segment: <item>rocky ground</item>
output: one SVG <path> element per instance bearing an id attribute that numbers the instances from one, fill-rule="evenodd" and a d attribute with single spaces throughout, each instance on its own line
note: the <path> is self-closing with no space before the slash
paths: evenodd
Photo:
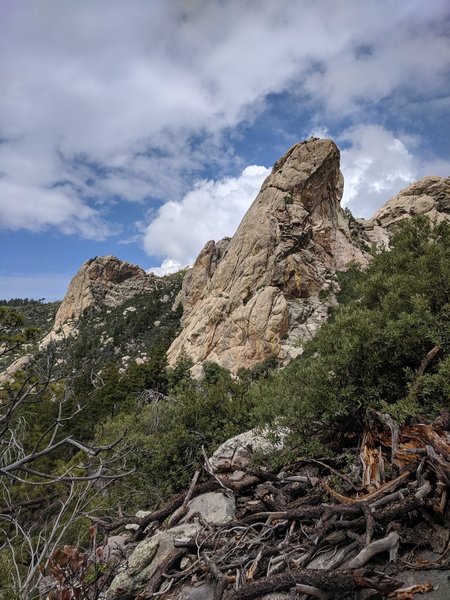
<path id="1" fill-rule="evenodd" d="M 292 598 L 346 599 L 391 598 L 398 600 L 414 599 L 417 593 L 433 600 L 447 600 L 450 562 L 448 492 L 450 481 L 450 419 L 447 412 L 432 424 L 414 423 L 401 427 L 389 416 L 374 412 L 370 416 L 359 445 L 332 459 L 298 459 L 277 469 L 251 467 L 252 453 L 267 451 L 271 444 L 264 433 L 250 432 L 229 440 L 204 462 L 206 480 L 199 483 L 199 473 L 195 474 L 189 489 L 158 510 L 109 522 L 97 521 L 93 530 L 93 546 L 89 552 L 67 546 L 52 557 L 49 574 L 44 581 L 52 590 L 46 598 L 53 600 L 72 598 L 196 600 L 278 600 Z M 278 432 L 280 444 L 285 432 Z"/>

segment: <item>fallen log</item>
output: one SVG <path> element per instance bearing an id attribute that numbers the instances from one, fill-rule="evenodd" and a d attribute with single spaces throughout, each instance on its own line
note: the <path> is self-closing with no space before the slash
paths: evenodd
<path id="1" fill-rule="evenodd" d="M 128 538 L 127 548 L 133 549 L 133 541 L 153 534 L 157 528 L 163 530 L 172 527 L 184 517 L 191 498 L 207 492 L 228 490 L 235 498 L 227 523 L 216 522 L 200 509 L 188 518 L 197 520 L 198 530 L 195 537 L 177 537 L 164 562 L 145 583 L 147 589 L 141 598 L 178 598 L 183 586 L 216 581 L 214 600 L 252 600 L 273 592 L 291 591 L 297 595 L 305 594 L 320 600 L 331 600 L 339 595 L 358 593 L 359 600 L 380 599 L 403 585 L 383 573 L 370 570 L 376 562 L 381 571 L 396 558 L 401 543 L 399 562 L 394 567 L 416 569 L 448 569 L 450 558 L 446 525 L 446 511 L 450 478 L 450 463 L 446 458 L 450 438 L 447 429 L 434 424 L 397 426 L 393 419 L 384 416 L 373 420 L 365 438 L 368 459 L 373 458 L 375 467 L 392 463 L 391 480 L 385 481 L 387 473 L 381 474 L 378 490 L 371 479 L 366 489 L 357 488 L 365 472 L 357 462 L 362 443 L 349 456 L 355 458 L 349 473 L 339 474 L 335 464 L 349 465 L 347 457 L 329 467 L 326 460 L 306 459 L 292 465 L 284 465 L 282 472 L 247 468 L 239 477 L 213 476 L 204 483 L 197 484 L 197 473 L 193 478 L 188 491 L 171 498 L 167 504 L 143 518 L 129 517 L 113 522 L 98 522 L 99 530 L 110 531 L 126 523 L 138 524 L 138 532 Z M 441 556 L 438 561 L 426 563 L 418 551 L 429 547 Z M 341 480 L 336 491 L 330 485 L 330 473 Z M 407 598 L 411 590 L 404 589 L 392 598 Z"/>
<path id="2" fill-rule="evenodd" d="M 138 596 L 138 600 L 147 600 L 153 597 L 161 585 L 164 578 L 163 576 L 170 567 L 185 554 L 186 550 L 185 549 L 175 548 L 161 563 L 153 575 L 148 582 L 145 591 Z"/>
<path id="3" fill-rule="evenodd" d="M 373 589 L 385 593 L 389 593 L 400 587 L 402 583 L 384 574 L 368 570 L 342 571 L 331 571 L 316 569 L 297 569 L 289 572 L 263 578 L 244 586 L 238 590 L 231 593 L 226 597 L 230 600 L 252 600 L 275 591 L 286 591 L 301 583 L 328 592 L 335 592 L 354 591 L 366 588 Z"/>

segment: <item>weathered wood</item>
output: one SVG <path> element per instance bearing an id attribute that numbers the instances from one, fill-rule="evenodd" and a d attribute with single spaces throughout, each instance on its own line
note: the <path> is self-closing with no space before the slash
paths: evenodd
<path id="1" fill-rule="evenodd" d="M 146 600 L 152 598 L 154 594 L 158 591 L 158 589 L 161 585 L 163 580 L 163 576 L 168 569 L 180 558 L 185 555 L 186 551 L 185 549 L 175 548 L 165 559 L 159 566 L 153 575 L 149 580 L 146 587 L 144 592 L 141 595 L 142 600 Z"/>
<path id="2" fill-rule="evenodd" d="M 411 401 L 415 401 L 420 393 L 421 387 L 421 378 L 427 368 L 437 354 L 441 351 L 441 347 L 439 345 L 435 345 L 426 355 L 422 360 L 419 366 L 416 371 L 415 376 L 409 391 L 408 397 Z"/>
<path id="3" fill-rule="evenodd" d="M 390 561 L 394 551 L 398 548 L 400 537 L 397 532 L 391 532 L 387 537 L 372 542 L 366 547 L 355 557 L 342 565 L 342 568 L 347 569 L 358 569 L 364 566 L 371 558 L 380 553 L 386 551 L 390 551 Z"/>
<path id="4" fill-rule="evenodd" d="M 318 588 L 304 584 L 295 584 L 295 591 L 320 599 L 318 600 L 332 600 L 332 593 L 323 591 Z"/>
<path id="5" fill-rule="evenodd" d="M 227 585 L 227 580 L 212 559 L 208 557 L 204 557 L 209 569 L 215 578 L 217 583 L 214 593 L 214 600 L 221 600 L 224 592 Z"/>
<path id="6" fill-rule="evenodd" d="M 373 588 L 388 593 L 400 587 L 401 583 L 385 575 L 362 570 L 350 571 L 333 571 L 310 569 L 297 569 L 289 572 L 264 578 L 244 586 L 226 597 L 235 600 L 252 600 L 275 591 L 286 591 L 294 587 L 298 584 L 305 584 L 328 592 L 343 591 L 353 591 L 365 588 Z"/>
<path id="7" fill-rule="evenodd" d="M 168 520 L 168 526 L 171 527 L 178 523 L 188 511 L 187 506 L 194 492 L 195 487 L 197 483 L 200 472 L 196 471 L 191 481 L 191 483 L 181 506 L 177 509 L 172 514 Z"/>

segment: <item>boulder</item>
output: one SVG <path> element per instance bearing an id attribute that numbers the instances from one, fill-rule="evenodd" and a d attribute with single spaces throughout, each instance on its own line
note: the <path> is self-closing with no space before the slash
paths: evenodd
<path id="1" fill-rule="evenodd" d="M 389 240 L 400 222 L 415 215 L 426 215 L 434 222 L 439 223 L 450 218 L 450 177 L 427 176 L 413 183 L 387 202 L 368 220 L 359 219 L 358 223 L 363 227 L 365 236 L 370 242 L 381 248 L 389 248 Z"/>
<path id="2" fill-rule="evenodd" d="M 214 600 L 214 595 L 216 587 L 216 584 L 212 582 L 207 582 L 201 584 L 197 586 L 192 585 L 188 585 L 179 590 L 173 595 L 167 596 L 167 600 Z"/>
<path id="3" fill-rule="evenodd" d="M 110 564 L 114 563 L 118 563 L 126 557 L 127 553 L 127 545 L 130 541 L 130 536 L 127 534 L 120 535 L 115 535 L 109 537 L 106 544 L 101 548 L 102 550 L 101 558 Z"/>
<path id="4" fill-rule="evenodd" d="M 283 447 L 284 440 L 288 432 L 286 429 L 279 428 L 276 432 L 266 429 L 259 430 L 257 429 L 250 430 L 227 440 L 215 451 L 209 460 L 215 472 L 237 471 L 240 469 L 249 465 L 255 452 L 266 454 Z"/>
<path id="5" fill-rule="evenodd" d="M 219 492 L 210 492 L 198 496 L 189 502 L 188 507 L 188 513 L 181 522 L 189 521 L 194 513 L 199 513 L 206 522 L 211 525 L 221 526 L 231 522 L 234 518 L 236 509 L 234 496 Z"/>
<path id="6" fill-rule="evenodd" d="M 175 549 L 174 540 L 178 538 L 192 538 L 200 531 L 201 527 L 198 523 L 185 523 L 167 530 L 158 532 L 139 543 L 124 564 L 123 570 L 116 575 L 109 588 L 106 596 L 107 600 L 114 600 L 119 599 L 124 600 L 134 598 L 138 591 L 143 588 L 163 562 Z"/>

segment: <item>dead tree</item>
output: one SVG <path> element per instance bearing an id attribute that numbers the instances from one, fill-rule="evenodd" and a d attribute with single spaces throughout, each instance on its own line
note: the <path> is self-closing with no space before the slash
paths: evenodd
<path id="1" fill-rule="evenodd" d="M 15 381 L 3 382 L 0 387 L 0 521 L 1 535 L 0 550 L 7 553 L 13 565 L 10 586 L 17 598 L 28 599 L 36 592 L 41 573 L 55 549 L 62 543 L 70 526 L 88 515 L 93 499 L 104 492 L 108 484 L 127 474 L 126 459 L 128 451 L 123 437 L 107 445 L 89 444 L 65 432 L 72 421 L 84 409 L 73 395 L 73 382 L 77 374 L 60 364 L 54 346 L 49 346 L 44 354 L 23 372 L 16 373 Z M 29 430 L 45 397 L 50 398 L 55 416 L 32 445 L 28 438 Z M 56 464 L 51 457 L 65 449 L 66 460 L 56 468 L 48 468 L 49 464 Z M 43 489 L 37 495 L 36 489 Z"/>

